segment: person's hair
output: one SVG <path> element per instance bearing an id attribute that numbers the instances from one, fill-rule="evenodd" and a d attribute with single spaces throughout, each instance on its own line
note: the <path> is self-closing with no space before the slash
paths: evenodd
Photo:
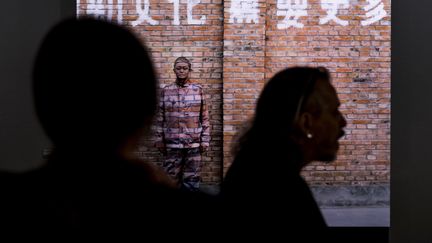
<path id="1" fill-rule="evenodd" d="M 42 42 L 35 61 L 33 73 L 33 86 L 35 106 L 37 115 L 46 133 L 55 144 L 74 144 L 78 147 L 87 144 L 97 144 L 117 146 L 138 130 L 150 124 L 157 107 L 157 81 L 151 60 L 145 47 L 135 35 L 125 28 L 105 21 L 88 18 L 64 20 L 51 29 Z"/>
<path id="2" fill-rule="evenodd" d="M 322 67 L 315 68 L 313 67 L 292 67 L 283 70 L 274 75 L 267 83 L 261 93 L 256 106 L 254 117 L 238 136 L 237 141 L 233 144 L 232 151 L 234 155 L 242 149 L 251 145 L 268 144 L 268 145 L 288 142 L 296 132 L 295 125 L 296 119 L 307 109 L 315 114 L 319 114 L 321 108 L 319 104 L 312 106 L 307 104 L 314 101 L 310 99 L 318 79 L 330 82 L 330 76 L 328 70 Z"/>
<path id="3" fill-rule="evenodd" d="M 175 60 L 174 65 L 174 69 L 177 63 L 187 63 L 189 67 L 190 70 L 191 68 L 191 62 L 185 57 L 179 57 Z"/>

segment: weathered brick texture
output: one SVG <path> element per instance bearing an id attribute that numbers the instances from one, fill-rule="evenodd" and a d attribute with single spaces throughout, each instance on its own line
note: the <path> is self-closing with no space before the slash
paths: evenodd
<path id="1" fill-rule="evenodd" d="M 231 10 L 235 1 L 227 0 L 224 3 L 224 40 L 223 65 L 224 69 L 223 76 L 223 109 L 224 145 L 224 170 L 231 164 L 231 150 L 233 139 L 238 131 L 240 131 L 246 121 L 253 115 L 255 103 L 264 84 L 265 66 L 265 34 L 266 30 L 265 21 L 266 4 L 265 0 L 257 1 L 258 5 L 259 14 L 255 15 L 255 21 L 247 21 L 247 19 L 231 19 Z"/>
<path id="2" fill-rule="evenodd" d="M 189 24 L 187 17 L 187 1 L 178 1 L 179 12 L 178 16 L 179 25 L 175 24 L 175 5 L 167 0 L 160 1 L 154 0 L 149 0 L 149 16 L 158 23 L 153 25 L 146 21 L 138 23 L 139 15 L 136 10 L 136 0 L 122 0 L 122 25 L 128 26 L 141 37 L 151 52 L 161 85 L 169 84 L 175 81 L 175 75 L 173 71 L 173 64 L 175 59 L 181 55 L 191 59 L 193 72 L 191 80 L 202 85 L 206 93 L 210 117 L 212 139 L 209 150 L 203 157 L 203 164 L 202 175 L 204 183 L 213 184 L 220 182 L 222 167 L 222 79 L 223 13 L 222 0 L 203 0 L 193 8 L 193 20 L 200 20 L 201 16 L 206 16 L 205 24 Z M 136 149 L 139 155 L 147 160 L 161 165 L 163 159 L 159 152 L 153 147 L 154 137 L 149 137 Z M 85 15 L 88 11 L 89 1 L 80 0 L 78 15 Z M 105 10 L 103 16 L 107 17 L 109 6 L 108 1 L 104 0 L 100 5 Z M 114 8 L 113 21 L 118 21 L 118 16 L 116 10 L 118 1 L 114 0 L 112 10 Z"/>
<path id="3" fill-rule="evenodd" d="M 329 7 L 323 4 L 326 0 L 304 0 L 297 21 L 284 22 L 287 1 L 277 0 L 159 0 L 141 1 L 143 7 L 137 11 L 137 0 L 110 0 L 99 1 L 80 0 L 77 11 L 79 15 L 92 14 L 102 15 L 129 27 L 142 38 L 150 49 L 161 84 L 168 84 L 176 80 L 171 65 L 178 56 L 191 58 L 193 71 L 192 80 L 202 85 L 207 93 L 212 129 L 212 139 L 209 152 L 204 156 L 203 179 L 205 184 L 216 184 L 221 181 L 222 172 L 228 168 L 232 159 L 230 149 L 236 134 L 253 114 L 255 103 L 264 84 L 273 74 L 284 68 L 297 65 L 324 66 L 330 69 L 342 103 L 341 108 L 348 121 L 346 135 L 342 140 L 338 160 L 331 164 L 314 163 L 306 167 L 302 173 L 311 184 L 348 185 L 364 185 L 388 183 L 390 166 L 390 21 L 391 12 L 390 0 L 379 1 L 379 5 L 369 6 L 367 0 L 341 1 L 336 16 L 327 22 L 325 18 L 329 15 Z M 162 159 L 152 145 L 154 139 L 150 137 L 137 148 L 137 153 L 151 162 L 161 163 Z M 370 11 L 385 11 L 385 17 L 374 19 L 367 23 Z M 147 15 L 144 6 L 147 2 L 149 7 Z"/>

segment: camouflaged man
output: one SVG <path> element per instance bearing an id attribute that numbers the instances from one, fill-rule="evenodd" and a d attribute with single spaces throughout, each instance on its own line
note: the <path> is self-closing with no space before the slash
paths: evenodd
<path id="1" fill-rule="evenodd" d="M 210 130 L 209 115 L 204 94 L 203 89 L 200 85 L 191 83 L 190 78 L 191 70 L 191 63 L 186 57 L 180 57 L 175 60 L 173 70 L 176 75 L 176 82 L 166 86 L 161 90 L 157 133 L 158 139 L 156 145 L 165 156 L 165 160 L 163 166 L 168 174 L 172 176 L 177 182 L 179 186 L 185 189 L 194 191 L 199 189 L 201 164 L 201 156 L 203 152 L 208 150 L 210 139 Z"/>

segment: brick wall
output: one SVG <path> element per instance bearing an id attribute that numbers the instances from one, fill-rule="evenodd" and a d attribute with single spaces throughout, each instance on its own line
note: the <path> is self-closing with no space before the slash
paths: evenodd
<path id="1" fill-rule="evenodd" d="M 106 0 L 102 1 L 80 0 L 77 11 L 79 15 L 91 14 L 104 16 L 131 28 L 144 40 L 151 51 L 161 83 L 167 84 L 176 80 L 171 65 L 179 55 L 191 58 L 194 71 L 192 77 L 193 81 L 202 84 L 206 91 L 210 107 L 212 130 L 211 150 L 204 156 L 203 181 L 207 184 L 217 184 L 231 162 L 230 149 L 235 135 L 252 115 L 255 103 L 264 84 L 274 73 L 286 67 L 297 65 L 324 66 L 330 69 L 342 103 L 341 109 L 347 118 L 348 124 L 337 161 L 329 165 L 314 163 L 306 167 L 302 173 L 311 185 L 357 185 L 384 184 L 389 183 L 390 152 L 390 0 L 375 1 L 357 0 L 340 0 L 336 14 L 332 15 L 332 5 L 326 5 L 327 0 L 308 0 L 296 5 L 297 18 L 286 18 L 289 6 L 288 1 L 276 0 L 147 0 Z M 152 146 L 152 138 L 144 141 L 137 149 L 139 155 L 155 163 L 160 163 L 162 159 Z"/>
<path id="2" fill-rule="evenodd" d="M 287 66 L 300 65 L 322 66 L 329 67 L 342 104 L 341 109 L 347 119 L 348 125 L 346 131 L 346 136 L 342 139 L 338 159 L 335 163 L 325 165 L 318 163 L 314 163 L 306 167 L 303 173 L 307 180 L 313 184 L 342 184 L 365 185 L 389 182 L 390 156 L 390 16 L 390 0 L 381 1 L 388 16 L 369 25 L 363 25 L 368 18 L 365 10 L 368 6 L 367 1 L 350 1 L 350 5 L 339 10 L 337 16 L 340 20 L 331 20 L 326 23 L 320 23 L 327 15 L 321 0 L 308 0 L 307 16 L 300 17 L 298 22 L 302 24 L 303 28 L 278 28 L 278 23 L 282 23 L 277 13 L 277 0 L 269 0 L 267 5 L 266 34 L 266 78 L 270 78 L 274 73 Z M 380 9 L 378 4 L 375 10 Z"/>
<path id="3" fill-rule="evenodd" d="M 265 38 L 266 28 L 265 24 L 266 0 L 259 0 L 256 5 L 257 13 L 245 12 L 250 18 L 238 18 L 233 17 L 232 9 L 239 6 L 234 6 L 236 1 L 226 0 L 224 3 L 224 22 L 223 85 L 223 116 L 224 138 L 224 172 L 228 168 L 232 160 L 231 151 L 235 136 L 237 132 L 241 132 L 243 125 L 253 114 L 256 101 L 264 84 L 265 66 Z"/>
<path id="4" fill-rule="evenodd" d="M 95 7 L 103 17 L 109 18 L 109 12 L 112 8 L 112 20 L 128 27 L 140 36 L 151 52 L 161 85 L 165 85 L 175 81 L 175 75 L 173 71 L 173 64 L 175 59 L 181 55 L 191 59 L 193 72 L 191 78 L 193 82 L 201 84 L 204 88 L 209 106 L 210 120 L 212 126 L 210 150 L 202 157 L 204 162 L 202 171 L 203 183 L 208 184 L 215 184 L 220 182 L 222 161 L 222 74 L 223 16 L 222 0 L 203 0 L 192 8 L 193 18 L 188 20 L 188 1 L 149 0 L 149 14 L 144 13 L 146 1 L 141 1 L 141 8 L 137 9 L 137 0 L 111 1 L 104 0 L 97 4 L 91 5 L 92 1 L 81 0 L 77 9 L 78 15 L 93 14 Z M 159 152 L 153 147 L 153 136 L 143 141 L 137 149 L 137 153 L 147 160 L 161 165 L 163 159 Z M 192 23 L 201 20 L 201 15 L 206 17 L 204 24 Z M 122 12 L 120 19 L 118 13 L 118 3 L 123 3 L 119 6 Z M 139 21 L 141 16 L 144 21 Z M 174 7 L 178 4 L 178 8 Z"/>

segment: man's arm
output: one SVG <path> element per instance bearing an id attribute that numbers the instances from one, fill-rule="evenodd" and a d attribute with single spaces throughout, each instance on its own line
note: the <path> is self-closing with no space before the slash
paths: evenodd
<path id="1" fill-rule="evenodd" d="M 201 105 L 200 120 L 202 128 L 201 137 L 201 143 L 200 145 L 201 151 L 206 151 L 208 150 L 211 137 L 210 136 L 210 121 L 208 109 L 206 102 L 205 95 L 203 91 L 203 89 L 201 89 Z"/>
<path id="2" fill-rule="evenodd" d="M 160 94 L 159 104 L 156 123 L 156 140 L 155 147 L 157 147 L 158 148 L 160 152 L 164 153 L 166 152 L 165 139 L 164 129 L 165 119 L 165 106 L 164 97 L 165 95 L 164 88 L 162 88 Z"/>

